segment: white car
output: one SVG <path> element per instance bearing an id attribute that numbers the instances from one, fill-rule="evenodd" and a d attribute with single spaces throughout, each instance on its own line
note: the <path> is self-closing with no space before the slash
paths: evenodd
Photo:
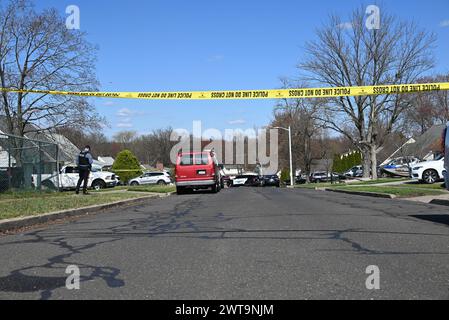
<path id="1" fill-rule="evenodd" d="M 424 182 L 428 184 L 433 184 L 439 181 L 444 179 L 444 171 L 445 173 L 444 164 L 444 157 L 438 160 L 432 161 L 421 162 L 415 165 L 412 169 L 412 179 Z"/>
<path id="2" fill-rule="evenodd" d="M 133 186 L 144 185 L 167 185 L 172 183 L 172 180 L 170 175 L 166 172 L 149 172 L 145 173 L 141 176 L 137 178 L 133 179 L 129 181 L 129 185 Z"/>
<path id="3" fill-rule="evenodd" d="M 41 182 L 42 186 L 51 189 L 67 190 L 71 190 L 76 189 L 77 184 L 79 179 L 79 172 L 76 166 L 66 166 L 61 169 L 60 174 L 43 174 L 41 177 Z M 118 181 L 115 174 L 110 172 L 96 172 L 94 171 L 90 173 L 88 183 L 88 187 L 97 190 L 115 187 Z M 39 175 L 33 175 L 32 177 L 34 185 L 38 185 L 38 181 Z"/>

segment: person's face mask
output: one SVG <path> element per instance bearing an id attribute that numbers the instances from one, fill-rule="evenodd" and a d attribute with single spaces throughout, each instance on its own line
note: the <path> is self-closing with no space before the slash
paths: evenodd
<path id="1" fill-rule="evenodd" d="M 84 152 L 90 152 L 90 149 L 86 148 L 85 147 Z"/>

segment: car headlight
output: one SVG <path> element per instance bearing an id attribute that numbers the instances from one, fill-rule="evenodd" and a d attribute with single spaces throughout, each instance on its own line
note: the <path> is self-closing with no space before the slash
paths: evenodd
<path id="1" fill-rule="evenodd" d="M 414 166 L 413 171 L 417 171 L 423 168 L 422 166 L 418 166 L 420 167 L 415 167 Z"/>
<path id="2" fill-rule="evenodd" d="M 112 176 L 108 176 L 107 175 L 106 180 L 112 180 Z"/>

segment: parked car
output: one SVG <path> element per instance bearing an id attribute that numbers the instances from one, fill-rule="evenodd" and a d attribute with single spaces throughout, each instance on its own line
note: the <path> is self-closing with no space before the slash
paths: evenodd
<path id="1" fill-rule="evenodd" d="M 363 172 L 364 174 L 363 167 L 364 166 L 356 166 L 345 172 L 345 174 L 344 175 L 351 178 L 363 177 Z"/>
<path id="2" fill-rule="evenodd" d="M 434 161 L 429 161 L 421 162 L 415 165 L 412 169 L 412 178 L 419 181 L 429 184 L 433 184 L 444 179 L 444 171 L 445 173 L 444 164 L 444 156 L 439 159 Z"/>
<path id="3" fill-rule="evenodd" d="M 280 180 L 278 176 L 276 175 L 268 175 L 263 177 L 262 184 L 264 186 L 274 186 L 279 188 L 280 186 Z"/>
<path id="4" fill-rule="evenodd" d="M 75 166 L 66 166 L 61 169 L 59 174 L 45 174 L 41 175 L 41 185 L 49 189 L 58 190 L 56 189 L 65 190 L 72 190 L 76 189 L 77 183 L 79 179 L 79 169 Z M 108 172 L 94 171 L 90 173 L 88 184 L 88 188 L 91 188 L 97 190 L 108 188 L 112 188 L 116 186 L 118 182 L 114 173 Z M 34 186 L 37 186 L 38 175 L 32 175 L 32 182 Z M 59 185 L 57 184 L 59 179 Z"/>
<path id="5" fill-rule="evenodd" d="M 338 181 L 340 176 L 339 175 L 335 173 L 319 172 L 315 172 L 311 174 L 310 178 L 310 182 L 313 183 L 329 182 L 333 180 L 334 181 Z"/>
<path id="6" fill-rule="evenodd" d="M 172 181 L 170 175 L 166 172 L 146 172 L 141 176 L 136 178 L 129 181 L 129 185 L 133 186 L 144 185 L 167 185 L 172 183 Z"/>
<path id="7" fill-rule="evenodd" d="M 218 163 L 214 151 L 207 151 L 205 152 L 201 152 L 179 153 L 177 158 L 176 169 L 176 174 L 175 178 L 176 182 L 177 194 L 183 194 L 186 190 L 211 189 L 215 194 L 221 190 L 221 180 L 220 167 Z"/>
<path id="8" fill-rule="evenodd" d="M 295 183 L 298 184 L 305 184 L 307 181 L 306 175 L 301 174 L 301 175 L 295 177 Z"/>
<path id="9" fill-rule="evenodd" d="M 257 187 L 261 186 L 261 179 L 256 175 L 240 175 L 235 178 L 232 182 L 232 187 L 240 187 L 244 186 L 249 187 Z"/>

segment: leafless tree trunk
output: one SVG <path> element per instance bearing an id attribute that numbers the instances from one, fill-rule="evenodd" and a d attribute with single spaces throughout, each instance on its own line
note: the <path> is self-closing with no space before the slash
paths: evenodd
<path id="1" fill-rule="evenodd" d="M 307 59 L 298 66 L 305 73 L 303 77 L 317 85 L 327 85 L 332 87 L 414 83 L 425 72 L 433 68 L 433 57 L 432 52 L 435 36 L 418 28 L 414 23 L 400 22 L 394 17 L 386 14 L 382 11 L 380 30 L 368 30 L 365 25 L 365 16 L 364 7 L 353 12 L 351 19 L 352 27 L 348 29 L 337 16 L 331 17 L 329 23 L 316 33 L 317 40 L 306 44 Z M 377 178 L 377 154 L 384 142 L 384 138 L 391 133 L 408 104 L 404 96 L 387 94 L 382 96 L 345 97 L 330 99 L 321 116 L 327 126 L 351 140 L 356 148 L 363 153 L 364 176 L 369 177 L 371 170 L 373 179 Z"/>
<path id="2" fill-rule="evenodd" d="M 0 8 L 0 87 L 22 90 L 92 91 L 96 90 L 97 83 L 94 70 L 95 48 L 86 42 L 84 34 L 80 31 L 67 29 L 63 17 L 59 16 L 55 10 L 50 9 L 37 13 L 30 2 L 26 0 L 10 0 L 7 5 Z M 92 106 L 86 99 L 81 97 L 42 95 L 27 93 L 8 93 L 2 90 L 0 102 L 0 112 L 4 117 L 9 132 L 22 137 L 29 132 L 51 130 L 69 125 L 73 127 L 97 127 L 100 119 Z"/>

